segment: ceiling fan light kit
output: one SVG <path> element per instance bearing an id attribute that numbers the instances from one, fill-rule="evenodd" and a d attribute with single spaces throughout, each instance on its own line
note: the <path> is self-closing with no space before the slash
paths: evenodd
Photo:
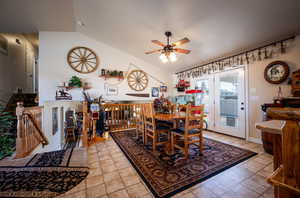
<path id="1" fill-rule="evenodd" d="M 165 63 L 169 62 L 173 62 L 177 61 L 177 57 L 175 52 L 179 53 L 188 54 L 190 53 L 190 50 L 183 49 L 179 48 L 173 48 L 181 45 L 182 45 L 188 42 L 190 42 L 191 41 L 187 38 L 186 37 L 174 43 L 170 44 L 170 38 L 172 35 L 173 34 L 169 31 L 165 32 L 165 34 L 167 38 L 167 43 L 166 45 L 161 42 L 157 40 L 152 40 L 152 43 L 156 44 L 164 48 L 162 49 L 160 49 L 146 52 L 145 54 L 150 54 L 158 52 L 162 53 L 161 54 L 159 57 L 162 62 Z"/>

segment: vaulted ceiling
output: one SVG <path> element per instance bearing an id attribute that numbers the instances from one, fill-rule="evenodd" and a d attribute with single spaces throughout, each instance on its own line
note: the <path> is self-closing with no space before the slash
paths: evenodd
<path id="1" fill-rule="evenodd" d="M 14 0 L 5 0 L 1 2 L 0 15 L 0 32 L 61 31 L 77 31 L 135 56 L 155 65 L 171 69 L 175 71 L 236 51 L 254 46 L 264 42 L 300 32 L 300 0 L 294 0 L 179 0 L 54 0 L 28 0 L 24 1 Z M 167 29 L 173 32 L 172 40 L 175 41 L 187 36 L 192 42 L 181 47 L 192 50 L 190 55 L 179 55 L 176 63 L 162 64 L 158 58 L 158 54 L 144 55 L 146 51 L 160 48 L 149 41 L 155 39 L 165 42 L 164 33 Z M 79 20 L 84 26 L 78 24 Z"/>

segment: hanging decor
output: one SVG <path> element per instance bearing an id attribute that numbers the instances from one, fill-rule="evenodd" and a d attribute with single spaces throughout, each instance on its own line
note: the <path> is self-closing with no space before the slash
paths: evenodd
<path id="1" fill-rule="evenodd" d="M 184 92 L 186 88 L 190 87 L 190 82 L 188 81 L 183 80 L 179 80 L 179 81 L 176 86 L 178 92 Z"/>
<path id="2" fill-rule="evenodd" d="M 148 85 L 148 78 L 147 74 L 144 71 L 140 70 L 132 70 L 128 75 L 127 79 L 129 87 L 133 90 L 138 91 L 142 91 L 146 89 Z"/>
<path id="3" fill-rule="evenodd" d="M 279 84 L 283 82 L 288 78 L 290 71 L 289 67 L 287 63 L 282 61 L 275 61 L 267 65 L 267 66 L 264 71 L 264 77 L 266 81 L 272 84 Z"/>
<path id="4" fill-rule="evenodd" d="M 68 53 L 67 58 L 68 63 L 72 69 L 76 71 L 77 72 L 85 74 L 94 72 L 98 67 L 99 63 L 99 60 L 95 52 L 92 50 L 86 47 L 74 47 L 76 48 L 72 48 Z"/>
<path id="5" fill-rule="evenodd" d="M 188 78 L 195 78 L 200 77 L 204 75 L 220 71 L 242 65 L 247 64 L 254 62 L 268 59 L 273 58 L 275 54 L 282 54 L 286 53 L 286 49 L 290 46 L 291 41 L 295 40 L 295 35 L 287 38 L 262 46 L 249 50 L 230 56 L 226 57 L 204 64 L 193 67 L 176 73 L 178 79 L 181 80 Z"/>

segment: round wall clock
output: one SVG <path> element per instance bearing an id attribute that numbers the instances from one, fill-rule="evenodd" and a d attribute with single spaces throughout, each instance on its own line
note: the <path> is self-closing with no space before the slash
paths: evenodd
<path id="1" fill-rule="evenodd" d="M 272 84 L 279 84 L 283 82 L 288 78 L 290 70 L 288 64 L 282 61 L 277 61 L 273 62 L 268 65 L 267 66 L 264 71 L 264 76 L 265 80 Z"/>
<path id="2" fill-rule="evenodd" d="M 137 91 L 142 91 L 147 88 L 148 83 L 148 79 L 147 75 L 144 71 L 140 70 L 132 70 L 128 75 L 127 79 L 129 87 L 134 90 Z"/>
<path id="3" fill-rule="evenodd" d="M 99 64 L 99 61 L 97 56 L 95 52 L 92 50 L 88 48 L 84 47 L 74 47 L 76 48 L 72 48 L 68 53 L 67 58 L 68 64 L 69 64 L 71 68 L 80 73 L 84 73 L 85 74 L 93 72 L 96 70 Z"/>

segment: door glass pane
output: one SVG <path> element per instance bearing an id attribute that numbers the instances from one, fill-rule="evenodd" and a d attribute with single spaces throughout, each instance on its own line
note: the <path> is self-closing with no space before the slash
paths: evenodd
<path id="1" fill-rule="evenodd" d="M 224 126 L 233 127 L 237 127 L 238 109 L 238 73 L 232 73 L 221 76 L 219 81 L 220 81 L 220 111 L 221 125 Z"/>
<path id="2" fill-rule="evenodd" d="M 205 113 L 209 113 L 209 94 L 208 85 L 208 81 L 206 78 L 205 80 L 201 80 L 197 81 L 197 88 L 202 91 L 202 93 L 196 94 L 195 101 L 195 105 L 198 105 L 196 106 L 203 104 L 205 105 L 205 109 L 204 111 Z"/>
<path id="3" fill-rule="evenodd" d="M 206 122 L 205 123 L 207 126 L 204 127 L 210 128 L 209 117 L 209 92 L 208 83 L 208 79 L 201 79 L 203 80 L 198 80 L 196 85 L 198 90 L 199 89 L 203 92 L 201 93 L 196 94 L 195 99 L 195 105 L 197 106 L 203 104 L 204 104 L 204 111 L 207 116 L 207 117 L 204 118 Z"/>

